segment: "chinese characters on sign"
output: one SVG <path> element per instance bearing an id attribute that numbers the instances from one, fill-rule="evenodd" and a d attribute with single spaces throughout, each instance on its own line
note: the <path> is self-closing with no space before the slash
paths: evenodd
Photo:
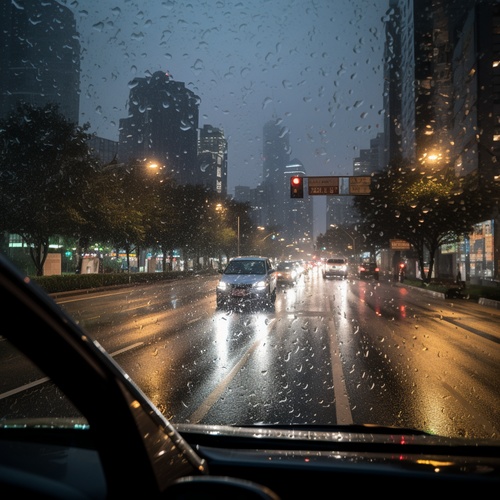
<path id="1" fill-rule="evenodd" d="M 370 186 L 371 178 L 368 176 L 358 176 L 344 177 L 329 176 L 325 177 L 307 177 L 308 181 L 308 195 L 366 195 L 370 194 Z M 346 187 L 344 189 L 338 187 L 340 186 Z"/>
<path id="2" fill-rule="evenodd" d="M 370 194 L 370 186 L 371 178 L 368 176 L 354 176 L 349 178 L 349 194 L 354 195 L 363 195 Z"/>
<path id="3" fill-rule="evenodd" d="M 308 191 L 309 195 L 335 195 L 339 193 L 339 177 L 308 177 Z"/>

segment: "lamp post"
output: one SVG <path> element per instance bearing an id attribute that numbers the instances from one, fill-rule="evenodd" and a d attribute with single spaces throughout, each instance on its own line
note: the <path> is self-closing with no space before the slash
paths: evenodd
<path id="1" fill-rule="evenodd" d="M 355 254 L 355 238 L 344 229 L 341 227 L 335 224 L 330 224 L 330 227 L 342 230 L 352 241 L 352 246 L 353 254 Z"/>
<path id="2" fill-rule="evenodd" d="M 272 247 L 267 246 L 266 242 L 270 237 L 274 241 L 282 242 L 283 240 L 278 238 L 280 234 L 277 230 L 272 230 L 268 232 L 262 237 L 255 239 L 255 249 L 261 254 L 265 252 L 270 256 L 275 257 L 277 248 L 275 243 L 273 243 Z M 257 229 L 262 232 L 266 232 L 266 227 L 261 226 L 257 226 Z M 269 227 L 268 230 L 273 228 Z"/>
<path id="3" fill-rule="evenodd" d="M 240 254 L 240 216 L 237 216 L 237 249 L 238 257 Z"/>
<path id="4" fill-rule="evenodd" d="M 237 251 L 238 257 L 240 254 L 240 242 L 241 238 L 240 229 L 240 216 L 237 216 Z M 217 212 L 224 216 L 226 211 L 226 209 L 222 203 L 217 203 L 215 207 L 216 212 Z"/>

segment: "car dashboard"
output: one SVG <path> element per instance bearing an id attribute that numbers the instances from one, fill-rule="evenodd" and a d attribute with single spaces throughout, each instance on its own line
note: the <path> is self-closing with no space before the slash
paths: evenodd
<path id="1" fill-rule="evenodd" d="M 425 494 L 438 488 L 446 488 L 447 493 L 473 494 L 479 487 L 500 486 L 500 458 L 496 447 L 480 445 L 472 450 L 458 441 L 428 435 L 379 432 L 352 433 L 294 428 L 228 427 L 181 424 L 178 428 L 182 436 L 207 463 L 206 474 L 193 477 L 195 481 L 190 490 L 195 495 L 210 491 L 219 497 L 229 484 L 246 487 L 237 497 L 246 498 L 299 498 L 310 495 L 312 491 L 327 491 L 348 489 L 354 494 L 367 488 L 383 488 L 401 486 L 415 494 Z M 22 493 L 32 498 L 109 498 L 105 475 L 88 428 L 57 429 L 40 426 L 30 428 L 2 425 L 0 429 L 0 490 L 4 499 Z M 167 491 L 164 498 L 188 498 L 184 489 Z M 264 489 L 250 490 L 249 485 L 256 485 Z M 400 495 L 400 490 L 395 490 L 394 495 Z"/>

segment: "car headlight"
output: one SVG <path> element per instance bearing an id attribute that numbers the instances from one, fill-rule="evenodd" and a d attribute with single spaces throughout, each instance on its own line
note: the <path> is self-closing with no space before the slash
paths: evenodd
<path id="1" fill-rule="evenodd" d="M 252 286 L 254 289 L 261 290 L 265 289 L 267 285 L 265 280 L 261 280 L 253 284 L 253 286 Z"/>
<path id="2" fill-rule="evenodd" d="M 217 286 L 217 290 L 222 291 L 226 291 L 227 287 L 227 284 L 224 282 L 219 282 Z"/>

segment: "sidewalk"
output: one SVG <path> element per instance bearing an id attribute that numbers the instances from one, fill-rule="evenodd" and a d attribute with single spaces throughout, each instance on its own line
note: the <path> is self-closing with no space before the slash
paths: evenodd
<path id="1" fill-rule="evenodd" d="M 414 286 L 405 283 L 397 282 L 393 282 L 397 286 L 401 286 L 410 288 L 413 290 L 417 290 L 422 293 L 438 298 L 447 299 L 455 299 L 467 300 L 466 293 L 466 288 L 464 294 L 453 297 L 447 297 L 446 293 Z M 479 298 L 477 303 L 483 306 L 498 309 L 500 309 L 500 301 L 484 298 Z"/>

